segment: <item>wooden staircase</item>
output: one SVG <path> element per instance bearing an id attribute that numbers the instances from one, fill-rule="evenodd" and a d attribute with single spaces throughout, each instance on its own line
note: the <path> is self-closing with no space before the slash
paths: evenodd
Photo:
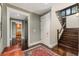
<path id="1" fill-rule="evenodd" d="M 58 45 L 62 47 L 67 48 L 65 49 L 71 51 L 77 55 L 78 55 L 78 33 L 79 29 L 75 28 L 66 28 L 63 33 L 61 37 L 58 41 Z"/>

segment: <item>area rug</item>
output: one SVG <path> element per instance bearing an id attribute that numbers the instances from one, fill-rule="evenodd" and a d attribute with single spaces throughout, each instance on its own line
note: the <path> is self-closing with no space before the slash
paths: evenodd
<path id="1" fill-rule="evenodd" d="M 37 46 L 32 48 L 31 48 L 28 50 L 27 50 L 24 52 L 25 56 L 58 56 L 58 54 L 57 54 L 48 48 L 44 46 L 40 45 Z"/>

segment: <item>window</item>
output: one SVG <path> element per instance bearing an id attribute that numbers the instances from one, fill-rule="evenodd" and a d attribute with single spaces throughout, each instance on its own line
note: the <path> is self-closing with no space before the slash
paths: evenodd
<path id="1" fill-rule="evenodd" d="M 66 15 L 70 15 L 71 13 L 71 9 L 69 8 L 70 9 L 66 9 Z"/>
<path id="2" fill-rule="evenodd" d="M 73 5 L 62 10 L 61 9 L 59 14 L 62 16 L 62 17 L 72 15 L 78 12 L 79 12 L 79 8 L 78 4 L 74 4 L 76 5 Z"/>
<path id="3" fill-rule="evenodd" d="M 61 16 L 65 16 L 65 10 L 64 10 L 62 11 L 61 12 Z"/>
<path id="4" fill-rule="evenodd" d="M 72 7 L 72 14 L 77 12 L 77 6 L 73 6 L 75 7 Z"/>

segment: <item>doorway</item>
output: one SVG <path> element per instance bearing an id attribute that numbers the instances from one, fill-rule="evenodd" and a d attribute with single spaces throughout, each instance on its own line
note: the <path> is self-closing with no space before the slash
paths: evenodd
<path id="1" fill-rule="evenodd" d="M 24 20 L 20 20 L 11 18 L 10 21 L 11 19 L 11 37 L 12 39 L 10 41 L 10 46 L 15 46 L 13 45 L 19 44 L 22 50 L 24 50 L 28 49 L 28 22 Z"/>
<path id="2" fill-rule="evenodd" d="M 9 22 L 10 24 L 9 30 L 10 29 L 9 31 L 10 35 L 9 34 L 10 39 L 8 41 L 10 42 L 8 43 L 10 47 L 15 45 L 18 44 L 20 45 L 22 50 L 24 50 L 28 49 L 28 42 L 29 44 L 28 38 L 29 34 L 28 36 L 28 28 L 29 30 L 28 26 L 29 28 L 28 24 L 28 20 L 29 16 L 25 13 L 20 12 L 19 10 L 15 11 L 15 9 L 8 9 L 8 19 L 11 21 Z"/>

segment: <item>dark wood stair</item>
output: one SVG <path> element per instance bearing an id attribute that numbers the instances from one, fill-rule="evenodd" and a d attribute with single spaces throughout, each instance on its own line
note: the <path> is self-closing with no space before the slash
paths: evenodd
<path id="1" fill-rule="evenodd" d="M 66 28 L 63 33 L 61 37 L 58 41 L 58 45 L 67 49 L 71 51 L 77 55 L 78 55 L 78 33 L 79 29 L 75 28 Z"/>

